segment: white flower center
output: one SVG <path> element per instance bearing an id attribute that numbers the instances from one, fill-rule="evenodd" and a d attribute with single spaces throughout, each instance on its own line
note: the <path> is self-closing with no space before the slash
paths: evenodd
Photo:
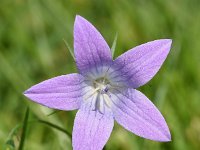
<path id="1" fill-rule="evenodd" d="M 116 98 L 115 94 L 117 89 L 124 87 L 124 86 L 120 81 L 120 79 L 116 73 L 116 72 L 107 66 L 108 67 L 105 66 L 101 67 L 92 69 L 90 73 L 87 74 L 85 82 L 83 83 L 84 88 L 83 92 L 84 96 L 83 95 L 84 100 L 83 102 L 87 104 L 92 110 L 97 111 L 104 114 L 106 111 L 110 110 L 114 102 L 115 102 Z"/>
<path id="2" fill-rule="evenodd" d="M 117 87 L 113 86 L 113 83 L 111 83 L 111 79 L 109 79 L 109 73 L 107 69 L 105 72 L 105 70 L 100 73 L 95 72 L 95 71 L 88 75 L 88 80 L 85 81 L 85 85 L 84 100 L 85 103 L 90 103 L 91 105 L 91 109 L 97 111 L 98 111 L 101 113 L 106 113 L 104 112 L 111 108 L 112 104 L 112 99 L 111 101 L 112 93 L 112 89 Z"/>
<path id="3" fill-rule="evenodd" d="M 99 78 L 95 80 L 93 80 L 93 86 L 95 93 L 95 101 L 94 108 L 95 106 L 94 110 L 98 110 L 99 112 L 104 113 L 106 109 L 111 107 L 111 95 L 110 91 L 111 87 L 109 80 L 108 80 L 104 77 L 100 78 Z"/>

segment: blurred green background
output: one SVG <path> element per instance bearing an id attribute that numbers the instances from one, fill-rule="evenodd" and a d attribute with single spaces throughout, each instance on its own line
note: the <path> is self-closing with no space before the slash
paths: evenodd
<path id="1" fill-rule="evenodd" d="M 161 0 L 84 0 L 62 0 L 58 1 L 46 0 L 0 0 L 0 145 L 4 145 L 9 138 L 10 131 L 18 124 L 22 123 L 27 106 L 31 108 L 29 120 L 43 119 L 51 122 L 64 128 L 70 132 L 72 131 L 74 115 L 77 111 L 69 112 L 59 112 L 50 116 L 46 116 L 53 111 L 27 100 L 22 94 L 24 90 L 37 83 L 49 78 L 60 75 L 69 73 L 76 72 L 76 66 L 72 58 L 63 41 L 65 38 L 73 47 L 73 25 L 76 13 L 83 16 L 96 26 L 111 46 L 116 32 L 118 33 L 118 38 L 115 57 L 135 46 L 153 40 L 163 38 L 169 38 L 173 39 L 173 44 L 172 49 L 160 72 L 146 85 L 139 89 L 146 94 L 160 110 L 168 123 L 172 136 L 172 142 L 166 143 L 161 143 L 147 140 L 136 136 L 127 131 L 120 126 L 116 124 L 109 140 L 106 146 L 107 150 L 170 150 L 196 150 L 200 149 L 200 0 L 169 0 L 165 1 Z M 56 150 L 71 149 L 71 141 L 65 134 L 41 123 L 33 122 L 28 124 L 28 128 L 24 150 Z M 16 148 L 19 144 L 21 130 L 18 130 L 13 138 Z"/>

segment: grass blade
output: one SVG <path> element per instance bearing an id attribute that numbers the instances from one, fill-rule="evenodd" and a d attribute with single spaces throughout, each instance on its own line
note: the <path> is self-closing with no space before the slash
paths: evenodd
<path id="1" fill-rule="evenodd" d="M 20 139 L 19 149 L 17 150 L 23 150 L 25 138 L 26 136 L 27 129 L 29 114 L 29 109 L 28 106 L 25 114 L 25 117 L 23 123 L 22 130 L 21 141 Z"/>
<path id="2" fill-rule="evenodd" d="M 75 60 L 73 49 L 70 47 L 68 42 L 64 39 L 63 40 L 66 46 L 74 60 Z"/>
<path id="3" fill-rule="evenodd" d="M 49 116 L 50 116 L 61 111 L 62 110 L 55 110 L 50 113 L 46 115 Z"/>
<path id="4" fill-rule="evenodd" d="M 111 48 L 112 55 L 112 59 L 114 56 L 114 52 L 115 54 L 116 45 L 118 36 L 117 32 L 116 34 Z"/>
<path id="5" fill-rule="evenodd" d="M 71 140 L 72 138 L 72 137 L 71 133 L 70 133 L 64 129 L 56 125 L 46 121 L 42 120 L 38 120 L 39 123 L 42 123 L 54 128 L 64 133 L 70 137 Z"/>

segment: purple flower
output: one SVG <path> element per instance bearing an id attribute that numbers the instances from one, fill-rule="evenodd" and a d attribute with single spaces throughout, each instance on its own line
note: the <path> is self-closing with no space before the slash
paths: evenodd
<path id="1" fill-rule="evenodd" d="M 54 109 L 65 110 L 73 110 L 78 109 L 74 123 L 72 141 L 74 150 L 101 150 L 107 141 L 112 131 L 115 120 L 126 129 L 139 136 L 152 140 L 164 142 L 171 140 L 170 132 L 165 120 L 159 111 L 154 105 L 146 96 L 136 89 L 137 88 L 147 83 L 158 71 L 169 53 L 172 41 L 169 39 L 165 39 L 157 40 L 140 45 L 130 50 L 113 60 L 110 49 L 108 45 L 102 36 L 91 23 L 78 15 L 75 20 L 74 29 L 74 47 L 75 59 L 79 73 L 75 73 L 56 77 L 42 82 L 25 91 L 24 95 L 34 101 L 40 104 Z"/>

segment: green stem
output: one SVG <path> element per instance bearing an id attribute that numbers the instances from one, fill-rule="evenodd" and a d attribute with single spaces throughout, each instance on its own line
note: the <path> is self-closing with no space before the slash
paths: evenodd
<path id="1" fill-rule="evenodd" d="M 27 106 L 27 108 L 24 119 L 22 129 L 22 133 L 20 142 L 19 147 L 19 149 L 17 150 L 23 150 L 25 140 L 27 129 L 28 121 L 29 113 L 29 109 Z"/>
<path id="2" fill-rule="evenodd" d="M 52 127 L 60 131 L 61 131 L 67 135 L 72 139 L 72 137 L 71 133 L 70 133 L 64 129 L 56 125 L 46 121 L 42 120 L 36 120 L 40 123 L 42 123 Z"/>

